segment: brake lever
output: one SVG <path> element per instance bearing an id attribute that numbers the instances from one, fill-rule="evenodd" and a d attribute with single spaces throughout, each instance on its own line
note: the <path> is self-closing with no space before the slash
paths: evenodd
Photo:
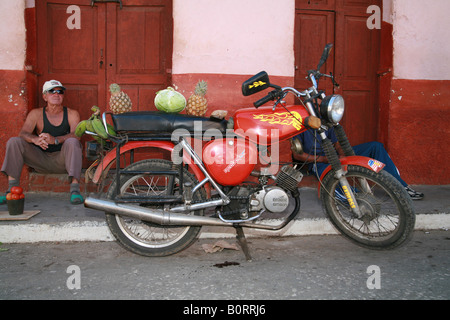
<path id="1" fill-rule="evenodd" d="M 284 101 L 280 99 L 281 100 L 277 100 L 277 101 L 274 105 L 272 109 L 272 111 L 275 111 L 276 108 L 280 103 L 283 104 L 286 102 Z"/>
<path id="2" fill-rule="evenodd" d="M 334 77 L 331 71 L 330 73 L 331 79 L 334 86 L 338 88 L 341 86 L 336 82 Z"/>
<path id="3" fill-rule="evenodd" d="M 325 75 L 324 73 L 324 76 L 331 78 L 333 86 L 338 87 L 339 89 L 340 85 L 335 81 L 335 79 L 333 75 L 331 71 L 330 74 L 331 75 Z"/>
<path id="4" fill-rule="evenodd" d="M 283 99 L 287 96 L 288 92 L 281 92 L 279 98 L 275 103 L 272 109 L 272 111 L 275 111 L 276 107 L 281 103 L 281 104 L 285 104 L 286 103 Z"/>
<path id="5" fill-rule="evenodd" d="M 335 81 L 335 79 L 333 75 L 331 71 L 329 75 L 327 74 L 321 74 L 320 72 L 319 77 L 323 77 L 322 76 L 330 78 L 332 82 L 333 86 L 338 87 L 339 89 L 340 85 Z"/>

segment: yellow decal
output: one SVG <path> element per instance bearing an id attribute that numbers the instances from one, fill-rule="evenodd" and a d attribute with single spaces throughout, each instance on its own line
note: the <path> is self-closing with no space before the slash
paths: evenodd
<path id="1" fill-rule="evenodd" d="M 293 126 L 296 130 L 300 131 L 302 127 L 302 119 L 301 115 L 297 112 L 293 111 L 294 112 L 288 112 L 268 114 L 253 115 L 254 119 L 259 120 L 263 122 L 267 122 L 270 124 L 274 124 L 286 126 Z"/>
<path id="2" fill-rule="evenodd" d="M 355 204 L 347 187 L 345 186 L 342 187 L 342 188 L 351 208 L 353 209 L 356 208 Z"/>
<path id="3" fill-rule="evenodd" d="M 256 88 L 260 86 L 262 86 L 266 84 L 267 83 L 260 81 L 256 81 L 258 82 L 255 82 L 251 85 L 249 85 L 249 89 Z"/>

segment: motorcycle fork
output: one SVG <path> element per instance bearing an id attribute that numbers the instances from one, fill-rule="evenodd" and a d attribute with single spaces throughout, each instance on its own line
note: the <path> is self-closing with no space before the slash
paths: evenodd
<path id="1" fill-rule="evenodd" d="M 348 181 L 345 177 L 346 173 L 343 169 L 336 151 L 331 142 L 327 137 L 324 131 L 318 131 L 321 138 L 321 143 L 326 156 L 328 160 L 332 167 L 333 171 L 335 175 L 335 178 L 339 180 L 341 187 L 353 213 L 359 218 L 361 218 L 362 214 L 352 189 Z"/>

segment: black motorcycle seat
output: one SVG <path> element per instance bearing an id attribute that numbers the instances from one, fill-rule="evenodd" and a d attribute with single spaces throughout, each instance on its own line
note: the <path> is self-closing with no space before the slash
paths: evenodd
<path id="1" fill-rule="evenodd" d="M 204 133 L 206 130 L 213 129 L 219 130 L 223 135 L 226 131 L 227 125 L 227 121 L 214 118 L 197 117 L 184 114 L 173 114 L 156 111 L 137 111 L 118 114 L 111 114 L 115 130 L 118 132 L 132 132 L 165 133 L 171 133 L 178 129 L 182 129 L 186 130 L 190 133 L 198 132 Z"/>

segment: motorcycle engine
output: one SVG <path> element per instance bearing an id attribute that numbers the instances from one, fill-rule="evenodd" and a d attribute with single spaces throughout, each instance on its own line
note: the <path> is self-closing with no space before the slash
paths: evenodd
<path id="1" fill-rule="evenodd" d="M 249 207 L 250 211 L 259 211 L 265 209 L 273 213 L 280 213 L 286 210 L 289 204 L 289 197 L 285 191 L 282 188 L 274 186 L 276 187 L 269 187 L 262 190 L 256 192 L 251 195 L 250 200 Z"/>
<path id="2" fill-rule="evenodd" d="M 286 210 L 289 205 L 289 196 L 282 188 L 275 186 L 267 187 L 263 189 L 259 189 L 243 186 L 234 187 L 227 195 L 230 197 L 231 202 L 220 210 L 223 217 L 228 220 L 245 220 L 250 219 L 259 215 L 263 212 L 280 213 Z"/>
<path id="3" fill-rule="evenodd" d="M 231 201 L 227 206 L 217 208 L 218 213 L 227 220 L 244 220 L 251 219 L 258 216 L 263 212 L 276 213 L 282 213 L 288 209 L 290 202 L 289 192 L 295 197 L 299 195 L 297 185 L 302 179 L 303 175 L 291 166 L 283 166 L 276 178 L 276 186 L 266 186 L 262 188 L 257 188 L 247 185 L 235 186 L 226 191 L 227 194 Z"/>
<path id="4" fill-rule="evenodd" d="M 282 167 L 276 178 L 276 181 L 277 185 L 292 192 L 294 196 L 298 196 L 298 183 L 302 180 L 303 176 L 303 174 L 299 171 L 292 167 L 292 166 L 287 165 Z"/>

